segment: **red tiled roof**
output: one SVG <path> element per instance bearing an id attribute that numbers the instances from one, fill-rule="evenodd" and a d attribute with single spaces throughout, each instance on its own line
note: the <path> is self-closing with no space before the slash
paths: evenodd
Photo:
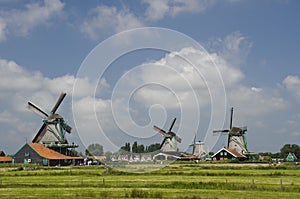
<path id="1" fill-rule="evenodd" d="M 73 156 L 67 156 L 59 153 L 53 150 L 48 148 L 41 144 L 37 143 L 29 143 L 30 147 L 34 150 L 41 156 L 48 159 L 53 160 L 58 160 L 75 159 L 82 159 L 81 157 Z"/>
<path id="2" fill-rule="evenodd" d="M 12 158 L 9 156 L 0 156 L 0 162 L 12 162 Z"/>
<path id="3" fill-rule="evenodd" d="M 246 156 L 240 153 L 234 149 L 230 148 L 226 148 L 227 151 L 231 153 L 235 156 L 239 158 L 246 158 Z"/>
<path id="4" fill-rule="evenodd" d="M 234 149 L 230 148 L 223 148 L 221 149 L 212 156 L 212 159 L 214 157 L 222 151 L 224 150 L 231 154 L 232 155 L 237 158 L 246 158 L 246 156 L 240 153 Z"/>

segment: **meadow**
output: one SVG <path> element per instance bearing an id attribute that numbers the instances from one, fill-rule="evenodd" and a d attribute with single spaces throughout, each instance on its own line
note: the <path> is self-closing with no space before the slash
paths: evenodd
<path id="1" fill-rule="evenodd" d="M 175 162 L 161 169 L 151 172 L 144 173 L 142 169 L 151 165 L 143 164 L 127 164 L 123 167 L 140 167 L 140 173 L 127 173 L 116 169 L 99 166 L 59 167 L 46 167 L 34 166 L 29 167 L 24 165 L 4 166 L 0 166 L 0 198 L 221 198 L 288 198 L 300 198 L 300 165 L 290 164 L 275 165 L 261 164 L 216 164 L 212 163 L 198 164 L 191 162 Z"/>

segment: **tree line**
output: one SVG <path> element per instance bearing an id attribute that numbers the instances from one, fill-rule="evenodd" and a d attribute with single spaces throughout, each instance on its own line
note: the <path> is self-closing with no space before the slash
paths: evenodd
<path id="1" fill-rule="evenodd" d="M 142 153 L 152 152 L 156 151 L 160 149 L 160 144 L 158 143 L 152 144 L 148 146 L 142 145 L 144 144 L 138 144 L 136 140 L 132 145 L 128 142 L 126 142 L 124 146 L 121 146 L 119 152 L 123 152 Z M 276 153 L 267 152 L 263 152 L 256 154 L 259 155 L 268 156 L 272 158 L 285 158 L 287 157 L 289 153 L 294 153 L 299 160 L 300 158 L 300 146 L 296 144 L 285 144 L 280 150 L 280 151 Z M 112 154 L 112 152 L 104 152 L 103 146 L 101 144 L 95 143 L 97 144 L 90 144 L 85 151 L 85 155 L 88 156 L 94 155 L 95 156 L 99 156 Z"/>
<path id="2" fill-rule="evenodd" d="M 158 143 L 152 144 L 148 146 L 146 146 L 142 144 L 138 144 L 136 140 L 132 145 L 128 142 L 126 142 L 124 146 L 121 146 L 119 151 L 122 151 L 136 153 L 143 153 L 152 152 L 156 151 L 160 149 L 160 144 Z M 104 150 L 102 145 L 97 143 L 93 144 L 90 144 L 85 151 L 85 155 L 88 156 L 101 156 L 107 154 L 105 153 L 109 153 L 112 154 L 109 151 L 104 153 Z"/>
<path id="3" fill-rule="evenodd" d="M 129 142 L 126 142 L 124 146 L 121 146 L 120 150 L 121 150 L 134 153 L 143 153 L 152 152 L 156 151 L 160 149 L 160 144 L 158 143 L 152 144 L 148 146 L 146 146 L 142 144 L 138 144 L 136 140 L 132 145 L 132 147 L 131 147 Z"/>
<path id="4" fill-rule="evenodd" d="M 275 153 L 268 152 L 258 153 L 258 155 L 268 156 L 272 158 L 283 158 L 283 159 L 287 157 L 289 153 L 291 153 L 295 154 L 298 159 L 300 159 L 300 146 L 296 144 L 285 144 L 280 150 L 279 152 Z"/>

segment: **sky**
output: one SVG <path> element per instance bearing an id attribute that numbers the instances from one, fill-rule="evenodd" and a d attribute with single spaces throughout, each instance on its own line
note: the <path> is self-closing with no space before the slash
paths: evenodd
<path id="1" fill-rule="evenodd" d="M 27 102 L 31 101 L 48 113 L 61 92 L 66 92 L 67 96 L 57 111 L 73 128 L 68 140 L 79 144 L 82 151 L 91 143 L 101 143 L 106 151 L 116 151 L 126 142 L 138 142 L 147 145 L 161 142 L 163 137 L 151 128 L 155 125 L 167 130 L 173 118 L 178 118 L 173 129 L 183 141 L 179 146 L 182 151 L 186 151 L 195 138 L 205 142 L 207 150 L 216 152 L 220 147 L 226 145 L 226 135 L 213 135 L 212 130 L 229 128 L 229 108 L 234 107 L 233 126 L 247 126 L 248 130 L 246 136 L 249 150 L 253 152 L 278 152 L 284 144 L 300 144 L 300 39 L 299 10 L 300 2 L 296 0 L 184 0 L 99 1 L 47 0 L 42 1 L 30 0 L 0 0 L 0 131 L 1 135 L 0 148 L 8 154 L 13 154 L 27 141 L 31 141 L 42 124 L 42 118 L 27 109 Z"/>

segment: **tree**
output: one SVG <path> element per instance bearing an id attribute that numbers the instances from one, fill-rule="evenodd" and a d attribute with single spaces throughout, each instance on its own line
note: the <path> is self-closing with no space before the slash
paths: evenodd
<path id="1" fill-rule="evenodd" d="M 106 152 L 104 153 L 106 154 L 104 154 L 106 158 L 106 161 L 110 161 L 111 160 L 112 152 L 108 151 Z"/>
<path id="2" fill-rule="evenodd" d="M 145 152 L 145 148 L 144 145 L 140 144 L 142 145 L 138 145 L 137 148 L 137 153 L 144 153 Z"/>
<path id="3" fill-rule="evenodd" d="M 280 153 L 281 158 L 286 158 L 287 156 L 290 152 L 295 154 L 297 157 L 298 159 L 300 156 L 300 149 L 299 145 L 295 144 L 286 144 L 281 148 Z"/>
<path id="4" fill-rule="evenodd" d="M 102 156 L 104 154 L 103 147 L 103 146 L 97 143 L 95 144 L 90 144 L 86 150 L 85 149 L 85 154 L 88 156 Z"/>
<path id="5" fill-rule="evenodd" d="M 160 150 L 160 144 L 158 143 L 154 143 L 156 144 L 152 144 L 148 146 L 146 152 L 153 152 L 159 150 Z"/>
<path id="6" fill-rule="evenodd" d="M 132 153 L 138 153 L 138 146 L 137 141 L 135 141 L 132 146 Z"/>
<path id="7" fill-rule="evenodd" d="M 125 143 L 125 146 L 123 146 L 119 149 L 130 152 L 131 149 L 130 144 L 131 143 Z"/>

